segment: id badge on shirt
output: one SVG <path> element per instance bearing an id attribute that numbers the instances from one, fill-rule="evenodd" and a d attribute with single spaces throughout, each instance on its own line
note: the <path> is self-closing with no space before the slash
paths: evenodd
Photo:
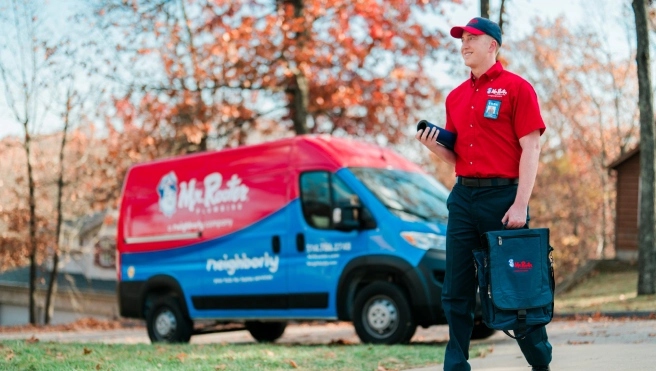
<path id="1" fill-rule="evenodd" d="M 500 100 L 493 100 L 491 99 L 487 101 L 487 102 L 484 113 L 484 117 L 487 118 L 493 119 L 497 119 L 500 110 L 501 102 Z"/>

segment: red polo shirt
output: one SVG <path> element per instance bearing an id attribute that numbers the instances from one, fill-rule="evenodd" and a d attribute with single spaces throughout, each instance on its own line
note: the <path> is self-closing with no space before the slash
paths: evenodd
<path id="1" fill-rule="evenodd" d="M 532 86 L 525 80 L 517 75 L 504 70 L 501 64 L 498 62 L 477 80 L 473 76 L 451 92 L 446 99 L 446 130 L 456 133 L 457 137 L 454 149 L 456 156 L 455 172 L 459 176 L 488 178 L 492 177 L 509 178 L 519 178 L 519 165 L 522 149 L 518 139 L 538 129 L 541 136 L 545 128 L 540 112 L 536 94 Z"/>

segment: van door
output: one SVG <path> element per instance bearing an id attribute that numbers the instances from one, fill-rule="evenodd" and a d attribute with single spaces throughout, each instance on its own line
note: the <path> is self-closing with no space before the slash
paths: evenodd
<path id="1" fill-rule="evenodd" d="M 345 265 L 354 257 L 366 253 L 367 249 L 366 231 L 359 230 L 341 231 L 336 229 L 332 219 L 334 207 L 353 206 L 361 206 L 359 198 L 337 174 L 326 171 L 309 171 L 299 174 L 300 197 L 290 211 L 290 225 L 296 248 L 289 258 L 288 285 L 290 296 L 290 314 L 300 318 L 336 318 L 336 302 L 335 298 L 338 279 Z M 372 220 L 369 212 L 363 212 Z"/>
<path id="2" fill-rule="evenodd" d="M 219 204 L 216 211 L 204 215 L 205 224 L 211 226 L 220 223 L 225 219 L 240 225 L 248 221 L 246 225 L 235 232 L 207 242 L 197 248 L 202 259 L 203 266 L 197 277 L 198 284 L 193 286 L 194 292 L 193 303 L 199 317 L 212 318 L 261 319 L 286 317 L 288 308 L 286 267 L 281 255 L 283 243 L 288 237 L 287 183 L 290 176 L 288 171 L 273 171 L 259 163 L 254 163 L 249 168 L 238 173 L 223 171 L 225 179 L 239 179 L 248 190 L 246 201 L 238 203 Z"/>

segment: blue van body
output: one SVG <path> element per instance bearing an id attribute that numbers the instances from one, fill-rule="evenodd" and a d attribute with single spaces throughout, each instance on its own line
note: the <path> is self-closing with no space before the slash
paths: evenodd
<path id="1" fill-rule="evenodd" d="M 120 256 L 118 292 L 121 316 L 149 319 L 148 312 L 157 309 L 157 296 L 172 295 L 178 299 L 180 315 L 171 309 L 173 323 L 177 314 L 191 320 L 215 320 L 221 322 L 324 320 L 357 321 L 373 313 L 375 303 L 370 306 L 367 313 L 356 313 L 355 302 L 362 289 L 374 282 L 386 282 L 398 288 L 409 305 L 414 325 L 427 326 L 446 323 L 441 307 L 441 290 L 444 277 L 446 257 L 445 249 L 447 189 L 426 174 L 399 169 L 358 166 L 333 166 L 334 170 L 314 166 L 308 171 L 300 167 L 290 186 L 298 187 L 297 197 L 289 190 L 289 202 L 271 214 L 243 228 L 216 238 L 186 244 L 182 247 L 141 251 L 119 251 Z M 329 192 L 333 200 L 342 197 L 353 205 L 331 204 L 329 221 L 324 210 L 316 214 L 308 210 L 316 206 L 306 199 L 323 197 L 315 189 L 325 181 L 327 185 L 322 191 Z M 421 201 L 427 195 L 434 198 L 430 203 L 438 210 L 429 217 L 408 206 Z M 351 228 L 326 228 L 317 226 L 339 225 L 340 214 L 354 213 L 356 221 Z M 121 231 L 128 231 L 127 216 L 119 223 Z M 153 318 L 151 326 L 155 332 L 162 319 Z M 403 194 L 404 187 L 410 189 L 415 194 Z M 127 244 L 129 238 L 123 234 L 120 239 Z M 397 297 L 393 300 L 377 304 L 402 301 Z M 399 305 L 391 311 L 403 309 Z"/>

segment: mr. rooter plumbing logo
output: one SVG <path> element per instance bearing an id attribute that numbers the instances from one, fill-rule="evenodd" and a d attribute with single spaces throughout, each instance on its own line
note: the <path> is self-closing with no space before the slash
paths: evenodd
<path id="1" fill-rule="evenodd" d="M 241 209 L 241 203 L 248 200 L 249 187 L 243 184 L 239 176 L 235 174 L 225 183 L 226 187 L 222 189 L 223 181 L 223 177 L 220 173 L 216 172 L 206 175 L 202 182 L 203 188 L 197 188 L 198 181 L 194 178 L 186 182 L 181 182 L 178 189 L 178 179 L 174 171 L 172 171 L 162 177 L 158 185 L 157 190 L 159 198 L 159 209 L 164 215 L 171 217 L 179 209 L 185 209 L 198 214 Z M 232 205 L 225 206 L 228 203 L 232 203 Z"/>
<path id="2" fill-rule="evenodd" d="M 532 270 L 533 266 L 531 262 L 524 261 L 518 262 L 514 261 L 514 259 L 509 259 L 509 265 L 510 267 L 515 269 L 514 272 L 528 272 L 531 268 Z"/>

